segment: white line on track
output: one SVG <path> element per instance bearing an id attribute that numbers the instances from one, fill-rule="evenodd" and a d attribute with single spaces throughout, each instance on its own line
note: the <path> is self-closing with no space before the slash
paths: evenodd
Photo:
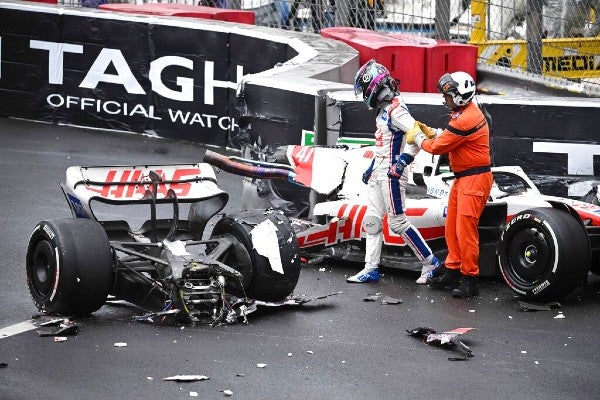
<path id="1" fill-rule="evenodd" d="M 33 320 L 29 320 L 17 324 L 0 329 L 0 339 L 6 338 L 12 336 L 34 329 L 38 327 L 34 324 Z"/>

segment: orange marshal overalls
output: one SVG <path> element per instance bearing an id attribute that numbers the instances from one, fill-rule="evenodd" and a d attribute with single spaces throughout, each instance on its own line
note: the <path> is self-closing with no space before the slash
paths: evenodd
<path id="1" fill-rule="evenodd" d="M 432 154 L 448 154 L 450 166 L 456 177 L 450 191 L 448 205 L 445 228 L 446 243 L 449 251 L 445 261 L 446 267 L 450 269 L 460 269 L 462 275 L 479 276 L 479 246 L 478 223 L 490 193 L 493 179 L 490 169 L 491 162 L 490 157 L 489 128 L 484 115 L 475 103 L 471 102 L 458 110 L 452 112 L 448 125 L 439 136 L 433 139 L 427 139 L 422 142 L 422 149 Z"/>

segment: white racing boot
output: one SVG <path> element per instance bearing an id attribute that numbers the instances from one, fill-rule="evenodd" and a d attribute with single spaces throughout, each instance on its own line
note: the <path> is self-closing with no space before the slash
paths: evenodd
<path id="1" fill-rule="evenodd" d="M 416 281 L 417 284 L 426 284 L 428 275 L 438 266 L 434 265 L 428 264 L 422 266 L 421 274 L 419 278 Z"/>
<path id="2" fill-rule="evenodd" d="M 373 268 L 374 267 L 365 267 L 359 272 L 357 274 L 347 278 L 347 282 L 356 283 L 374 282 L 378 282 L 380 278 L 379 272 L 377 267 Z"/>

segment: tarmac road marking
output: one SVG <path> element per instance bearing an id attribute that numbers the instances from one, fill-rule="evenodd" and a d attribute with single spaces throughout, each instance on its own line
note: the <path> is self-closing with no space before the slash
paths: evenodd
<path id="1" fill-rule="evenodd" d="M 0 329 L 0 339 L 6 338 L 12 336 L 37 328 L 32 319 L 24 322 L 19 323 Z"/>

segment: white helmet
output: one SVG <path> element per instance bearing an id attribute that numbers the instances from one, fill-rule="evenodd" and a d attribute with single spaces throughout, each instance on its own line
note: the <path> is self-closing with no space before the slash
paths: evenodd
<path id="1" fill-rule="evenodd" d="M 443 94 L 450 94 L 455 105 L 453 106 L 444 103 L 450 110 L 467 105 L 474 97 L 476 90 L 475 81 L 468 73 L 460 71 L 458 72 L 444 74 L 439 80 L 437 86 L 439 92 Z"/>

